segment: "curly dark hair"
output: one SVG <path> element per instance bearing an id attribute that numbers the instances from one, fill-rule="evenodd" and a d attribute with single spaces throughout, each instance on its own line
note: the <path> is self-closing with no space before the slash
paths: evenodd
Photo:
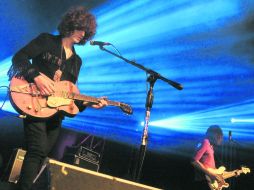
<path id="1" fill-rule="evenodd" d="M 82 45 L 83 45 L 95 35 L 96 31 L 97 24 L 95 18 L 92 14 L 88 12 L 86 8 L 82 6 L 77 6 L 79 7 L 72 7 L 63 17 L 57 28 L 59 32 L 62 37 L 67 37 L 71 35 L 74 30 L 81 30 L 85 31 L 85 35 L 83 39 L 77 44 Z"/>

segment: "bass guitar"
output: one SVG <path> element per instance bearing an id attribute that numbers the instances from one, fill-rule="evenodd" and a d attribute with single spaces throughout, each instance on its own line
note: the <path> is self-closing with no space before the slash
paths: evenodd
<path id="1" fill-rule="evenodd" d="M 240 169 L 228 172 L 229 171 L 224 171 L 227 169 L 223 166 L 222 166 L 217 169 L 208 168 L 210 169 L 208 169 L 210 172 L 219 176 L 221 180 L 220 181 L 214 180 L 214 181 L 210 179 L 210 177 L 206 175 L 206 178 L 208 182 L 208 184 L 211 190 L 222 190 L 224 188 L 228 188 L 229 186 L 229 184 L 224 180 L 233 177 L 238 176 L 243 173 L 246 174 L 250 172 L 250 169 L 246 167 L 243 167 Z"/>
<path id="2" fill-rule="evenodd" d="M 80 94 L 78 88 L 72 83 L 68 81 L 63 81 L 55 82 L 50 79 L 46 76 L 42 74 L 45 78 L 54 84 L 54 93 L 48 96 L 41 95 L 39 90 L 34 83 L 29 83 L 22 78 L 18 78 L 14 77 L 10 82 L 10 88 L 9 92 L 10 96 L 10 101 L 17 112 L 23 115 L 31 117 L 40 118 L 48 118 L 52 116 L 58 112 L 62 112 L 69 117 L 73 117 L 80 111 L 74 102 L 76 100 L 80 100 L 84 102 L 95 103 L 99 103 L 100 99 L 90 96 Z M 131 106 L 121 102 L 112 101 L 107 99 L 105 99 L 110 106 L 116 106 L 120 108 L 124 113 L 128 114 L 132 114 L 132 110 Z"/>

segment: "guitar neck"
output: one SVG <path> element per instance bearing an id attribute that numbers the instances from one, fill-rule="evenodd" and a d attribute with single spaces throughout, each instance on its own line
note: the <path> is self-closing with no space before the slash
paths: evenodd
<path id="1" fill-rule="evenodd" d="M 242 172 L 242 170 L 233 170 L 235 171 L 228 172 L 224 174 L 223 175 L 224 180 L 225 179 L 233 177 L 237 175 L 237 173 L 241 174 Z"/>
<path id="2" fill-rule="evenodd" d="M 75 100 L 79 100 L 87 102 L 95 103 L 99 103 L 99 99 L 91 96 L 81 95 L 83 94 L 78 94 L 70 93 L 68 96 L 68 98 L 75 99 Z M 108 105 L 115 106 L 120 106 L 120 103 L 118 102 L 113 101 L 109 100 L 104 100 L 107 101 Z"/>

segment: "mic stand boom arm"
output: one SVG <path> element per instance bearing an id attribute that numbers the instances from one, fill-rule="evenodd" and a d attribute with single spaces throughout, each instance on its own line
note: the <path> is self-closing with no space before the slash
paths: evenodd
<path id="1" fill-rule="evenodd" d="M 139 181 L 140 179 L 143 163 L 145 157 L 148 141 L 148 125 L 150 118 L 150 112 L 152 107 L 154 95 L 153 97 L 153 87 L 157 79 L 160 79 L 165 82 L 169 84 L 175 88 L 179 90 L 183 89 L 182 85 L 178 83 L 168 79 L 162 76 L 158 73 L 139 64 L 133 61 L 131 61 L 115 53 L 104 48 L 103 45 L 100 45 L 100 49 L 109 53 L 125 61 L 126 62 L 135 66 L 149 74 L 147 81 L 148 81 L 150 85 L 146 100 L 146 106 L 145 125 L 143 131 L 138 157 L 138 161 L 135 166 L 133 174 L 133 177 L 135 181 Z"/>
<path id="2" fill-rule="evenodd" d="M 133 61 L 127 59 L 113 52 L 108 50 L 101 45 L 100 48 L 100 49 L 109 53 L 121 59 L 130 64 L 134 65 L 134 66 L 139 68 L 139 69 L 143 70 L 147 73 L 151 75 L 153 75 L 157 78 L 155 79 L 162 79 L 160 80 L 164 81 L 169 84 L 175 88 L 179 90 L 182 90 L 183 89 L 182 85 L 178 83 L 168 79 L 162 76 L 158 73 L 137 63 Z"/>

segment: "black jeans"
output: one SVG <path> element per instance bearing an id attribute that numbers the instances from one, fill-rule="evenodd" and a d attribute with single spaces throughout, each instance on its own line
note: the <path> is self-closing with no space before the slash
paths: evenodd
<path id="1" fill-rule="evenodd" d="M 203 181 L 195 181 L 193 187 L 194 185 L 193 190 L 210 190 L 209 186 L 206 180 L 201 180 Z"/>
<path id="2" fill-rule="evenodd" d="M 23 162 L 20 178 L 18 184 L 18 190 L 27 190 L 31 189 L 34 180 L 40 170 L 44 160 L 47 156 L 53 147 L 56 141 L 60 131 L 62 119 L 57 115 L 45 121 L 37 121 L 29 119 L 24 119 L 24 124 L 25 144 L 27 152 Z"/>

